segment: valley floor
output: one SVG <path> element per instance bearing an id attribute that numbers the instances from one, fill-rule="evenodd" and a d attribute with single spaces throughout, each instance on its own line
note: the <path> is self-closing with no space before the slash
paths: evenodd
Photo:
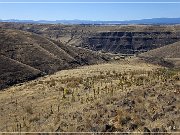
<path id="1" fill-rule="evenodd" d="M 121 60 L 105 64 L 86 66 L 80 67 L 76 69 L 66 70 L 61 71 L 54 74 L 39 78 L 39 79 L 14 86 L 0 92 L 0 132 L 28 132 L 32 131 L 37 132 L 39 131 L 44 132 L 117 132 L 115 131 L 124 132 L 180 132 L 180 98 L 180 71 L 167 69 L 159 66 L 146 63 L 136 58 L 130 58 L 132 59 Z"/>

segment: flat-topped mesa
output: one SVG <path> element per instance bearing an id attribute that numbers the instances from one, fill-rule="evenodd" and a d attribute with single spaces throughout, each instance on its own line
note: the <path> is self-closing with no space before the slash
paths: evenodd
<path id="1" fill-rule="evenodd" d="M 179 41 L 180 41 L 180 25 L 123 25 L 72 25 L 50 24 L 34 24 L 12 23 L 0 23 L 0 29 L 15 29 L 19 30 L 26 31 L 40 35 L 46 38 L 54 40 L 62 43 L 65 45 L 69 45 L 79 47 L 87 48 L 93 50 L 105 52 L 119 53 L 126 54 L 132 54 L 140 52 L 144 52 L 153 49 Z"/>
<path id="2" fill-rule="evenodd" d="M 180 41 L 180 32 L 101 32 L 91 37 L 84 38 L 84 40 L 81 46 L 87 48 L 98 51 L 110 52 L 115 53 L 133 53 L 146 51 L 160 47 L 166 45 L 179 41 Z"/>

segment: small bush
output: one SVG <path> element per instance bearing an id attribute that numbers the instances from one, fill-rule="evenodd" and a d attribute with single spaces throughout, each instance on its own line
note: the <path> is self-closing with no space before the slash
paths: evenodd
<path id="1" fill-rule="evenodd" d="M 32 106 L 26 106 L 25 109 L 28 114 L 33 114 L 33 111 Z"/>
<path id="2" fill-rule="evenodd" d="M 35 116 L 29 120 L 30 124 L 32 122 L 36 122 L 40 120 L 41 119 L 37 116 Z"/>

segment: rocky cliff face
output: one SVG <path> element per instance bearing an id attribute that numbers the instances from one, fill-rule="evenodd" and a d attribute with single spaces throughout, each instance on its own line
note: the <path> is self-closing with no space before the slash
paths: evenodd
<path id="1" fill-rule="evenodd" d="M 176 42 L 180 40 L 180 32 L 101 32 L 91 37 L 86 37 L 81 45 L 83 47 L 98 51 L 102 51 L 116 53 L 134 53 L 139 52 L 146 51 L 160 47 L 166 45 Z"/>
<path id="2" fill-rule="evenodd" d="M 116 53 L 125 53 L 123 54 L 141 52 L 156 48 L 176 42 L 180 40 L 180 25 L 107 25 L 109 26 L 101 25 L 77 25 L 45 24 L 32 24 L 10 23 L 0 23 L 0 29 L 16 29 L 24 31 L 32 32 L 47 38 L 63 43 L 64 45 L 68 45 L 81 47 L 99 51 L 102 51 Z"/>

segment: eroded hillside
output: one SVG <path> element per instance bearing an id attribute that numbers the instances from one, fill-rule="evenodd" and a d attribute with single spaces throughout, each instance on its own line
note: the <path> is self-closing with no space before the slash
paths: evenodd
<path id="1" fill-rule="evenodd" d="M 78 46 L 90 49 L 95 50 L 106 52 L 117 53 L 132 53 L 141 52 L 153 49 L 169 44 L 180 41 L 180 25 L 113 25 L 106 26 L 102 25 L 72 25 L 50 24 L 28 24 L 8 23 L 0 23 L 0 28 L 6 28 L 17 29 L 32 32 L 52 39 L 67 45 Z"/>
<path id="2" fill-rule="evenodd" d="M 68 69 L 76 67 L 82 65 L 86 65 L 104 62 L 109 60 L 109 58 L 102 54 L 90 51 L 83 49 L 70 46 L 66 46 L 61 43 L 55 42 L 36 34 L 28 32 L 17 30 L 13 30 L 7 29 L 5 30 L 0 30 L 0 55 L 1 55 L 0 59 L 1 63 L 0 66 L 1 70 L 0 79 L 1 83 L 0 84 L 0 89 L 16 83 L 35 78 L 45 74 L 50 74 L 63 69 Z M 12 66 L 9 69 L 8 66 Z M 24 71 L 23 68 L 21 68 L 24 67 Z M 17 67 L 17 72 L 16 70 Z"/>

